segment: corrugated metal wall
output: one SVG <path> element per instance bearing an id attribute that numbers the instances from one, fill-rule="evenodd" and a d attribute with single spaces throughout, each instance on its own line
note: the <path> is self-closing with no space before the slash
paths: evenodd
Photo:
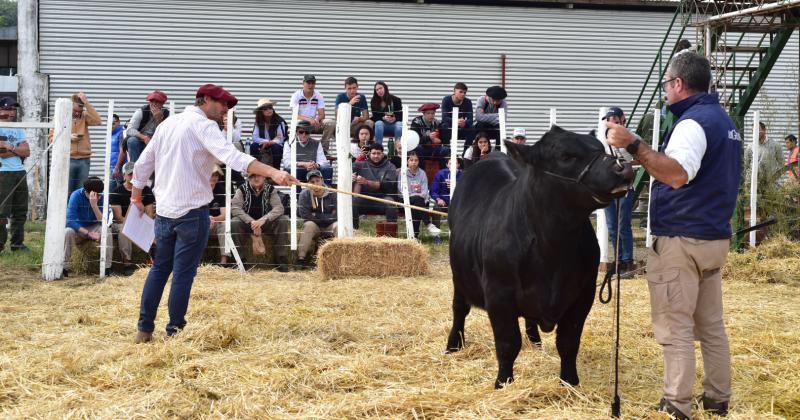
<path id="1" fill-rule="evenodd" d="M 617 105 L 629 110 L 634 104 L 672 14 L 661 12 L 536 8 L 301 0 L 290 2 L 245 0 L 215 1 L 92 0 L 77 2 L 62 0 L 40 0 L 41 71 L 50 76 L 51 113 L 55 99 L 83 89 L 104 113 L 108 99 L 115 99 L 118 113 L 126 121 L 151 89 L 164 89 L 181 109 L 192 101 L 198 85 L 208 82 L 223 84 L 240 98 L 239 115 L 244 118 L 245 132 L 252 124 L 251 110 L 260 96 L 279 100 L 278 112 L 288 117 L 288 98 L 300 86 L 303 73 L 315 73 L 332 115 L 335 95 L 343 90 L 343 80 L 351 74 L 359 79 L 362 92 L 370 98 L 375 80 L 387 81 L 391 91 L 413 108 L 426 101 L 439 102 L 457 80 L 467 82 L 473 102 L 490 86 L 501 81 L 501 54 L 507 54 L 507 87 L 509 94 L 509 128 L 524 126 L 537 139 L 548 126 L 549 107 L 557 107 L 559 125 L 581 132 L 594 128 L 598 106 Z M 776 112 L 775 121 L 795 118 L 784 111 L 794 106 L 796 89 L 797 41 L 778 63 L 777 76 L 766 84 Z M 92 173 L 101 171 L 103 128 L 92 131 L 95 152 Z"/>

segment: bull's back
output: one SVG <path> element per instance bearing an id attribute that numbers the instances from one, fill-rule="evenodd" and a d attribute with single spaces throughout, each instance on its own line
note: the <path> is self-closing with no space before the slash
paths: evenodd
<path id="1" fill-rule="evenodd" d="M 462 219 L 470 226 L 474 226 L 474 222 L 478 221 L 477 216 L 483 215 L 482 220 L 486 220 L 485 216 L 492 212 L 495 207 L 502 204 L 496 200 L 503 200 L 503 195 L 507 193 L 505 187 L 517 179 L 515 173 L 519 168 L 513 160 L 504 154 L 496 152 L 497 156 L 493 156 L 474 165 L 468 170 L 464 174 L 457 184 L 448 212 L 448 223 L 452 234 L 457 234 L 460 229 L 459 225 Z"/>

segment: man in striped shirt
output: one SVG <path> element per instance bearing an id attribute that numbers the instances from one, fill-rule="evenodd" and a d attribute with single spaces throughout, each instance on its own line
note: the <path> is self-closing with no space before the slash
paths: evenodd
<path id="1" fill-rule="evenodd" d="M 143 288 L 136 344 L 152 340 L 157 309 L 169 275 L 173 275 L 168 304 L 169 318 L 166 328 L 169 337 L 186 326 L 185 314 L 187 310 L 192 284 L 207 241 L 209 230 L 209 213 L 208 204 L 214 197 L 208 181 L 216 163 L 220 161 L 237 171 L 259 174 L 272 179 L 276 184 L 289 185 L 298 181 L 289 174 L 266 165 L 239 151 L 225 139 L 218 124 L 229 109 L 236 105 L 237 99 L 222 87 L 207 83 L 197 90 L 195 106 L 187 107 L 183 113 L 168 118 L 160 124 L 135 165 L 131 203 L 143 212 L 142 191 L 153 172 L 158 173 L 153 190 L 158 204 L 155 225 L 157 248 L 154 262 Z"/>

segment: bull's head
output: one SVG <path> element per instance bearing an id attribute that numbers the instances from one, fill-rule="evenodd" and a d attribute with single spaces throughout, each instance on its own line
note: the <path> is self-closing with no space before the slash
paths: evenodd
<path id="1" fill-rule="evenodd" d="M 519 145 L 506 141 L 508 153 L 517 163 L 531 168 L 530 175 L 547 184 L 561 186 L 554 194 L 564 194 L 569 201 L 584 208 L 596 209 L 607 206 L 613 199 L 624 196 L 634 175 L 630 164 L 608 154 L 602 144 L 594 137 L 567 131 L 555 125 L 533 146 Z"/>

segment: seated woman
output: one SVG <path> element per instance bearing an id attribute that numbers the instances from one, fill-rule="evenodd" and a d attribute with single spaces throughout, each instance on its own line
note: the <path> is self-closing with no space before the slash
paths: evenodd
<path id="1" fill-rule="evenodd" d="M 258 101 L 255 111 L 255 121 L 252 133 L 253 141 L 250 146 L 250 154 L 263 163 L 267 164 L 279 169 L 283 153 L 283 144 L 288 132 L 286 121 L 273 109 L 277 102 L 272 101 L 268 98 L 263 98 Z"/>
<path id="2" fill-rule="evenodd" d="M 486 158 L 491 152 L 491 146 L 489 136 L 486 132 L 479 132 L 476 136 L 473 145 L 467 149 L 464 156 L 467 169 L 473 164 Z"/>
<path id="3" fill-rule="evenodd" d="M 430 197 L 428 187 L 427 173 L 419 168 L 419 159 L 418 154 L 414 151 L 408 152 L 407 165 L 407 180 L 410 200 L 410 204 L 420 207 L 427 207 L 428 202 Z M 429 213 L 418 210 L 411 209 L 412 222 L 415 238 L 419 238 L 420 228 L 420 222 L 424 222 L 430 235 L 438 236 L 442 231 L 432 223 Z"/>
<path id="4" fill-rule="evenodd" d="M 372 128 L 365 124 L 357 126 L 353 133 L 353 136 L 351 144 L 351 155 L 353 161 L 364 161 L 369 152 L 369 147 L 374 141 L 373 132 Z"/>
<path id="5" fill-rule="evenodd" d="M 370 106 L 371 110 L 371 118 L 375 123 L 375 142 L 379 144 L 383 144 L 383 138 L 385 134 L 397 138 L 401 137 L 403 128 L 402 123 L 403 116 L 402 109 L 402 100 L 394 95 L 390 94 L 388 86 L 385 82 L 379 81 L 375 84 Z"/>

